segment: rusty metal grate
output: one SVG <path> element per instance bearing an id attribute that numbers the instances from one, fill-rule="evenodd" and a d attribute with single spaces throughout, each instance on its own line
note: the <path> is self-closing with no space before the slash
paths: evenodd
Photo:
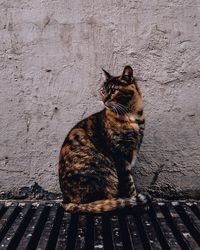
<path id="1" fill-rule="evenodd" d="M 132 249 L 200 249 L 200 202 L 185 202 L 154 202 L 147 213 L 137 207 L 131 210 L 126 209 L 109 213 L 93 215 L 91 214 L 72 214 L 64 213 L 62 208 L 58 202 L 42 203 L 36 203 L 26 202 L 22 203 L 10 202 L 0 202 L 0 249 L 17 249 L 21 250 L 25 249 L 29 250 L 36 249 L 67 249 L 71 250 L 76 249 L 123 249 L 127 250 Z"/>

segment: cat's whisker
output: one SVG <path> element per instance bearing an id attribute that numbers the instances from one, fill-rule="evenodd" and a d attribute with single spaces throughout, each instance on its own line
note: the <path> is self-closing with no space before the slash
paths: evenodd
<path id="1" fill-rule="evenodd" d="M 119 114 L 117 108 L 116 109 L 115 104 L 111 104 L 110 106 L 111 108 L 117 115 L 119 118 Z"/>
<path id="2" fill-rule="evenodd" d="M 124 111 L 122 110 L 118 107 L 115 108 L 119 111 L 120 114 L 124 114 Z"/>
<path id="3" fill-rule="evenodd" d="M 116 104 L 127 113 L 128 113 L 128 109 L 123 105 L 119 103 Z"/>
<path id="4" fill-rule="evenodd" d="M 119 106 L 117 106 L 118 109 L 124 113 L 126 113 L 126 110 Z"/>
<path id="5" fill-rule="evenodd" d="M 119 108 L 122 110 L 123 110 L 123 114 L 129 117 L 129 113 L 128 110 L 120 106 Z"/>
<path id="6" fill-rule="evenodd" d="M 114 106 L 117 112 L 121 114 L 122 112 L 123 114 L 122 110 L 120 110 L 116 105 Z"/>
<path id="7" fill-rule="evenodd" d="M 114 108 L 116 111 L 118 117 L 119 119 L 119 114 L 117 108 L 115 106 Z"/>
<path id="8" fill-rule="evenodd" d="M 124 110 L 119 107 L 117 107 L 118 112 L 119 110 L 120 115 L 125 115 L 126 113 Z"/>
<path id="9" fill-rule="evenodd" d="M 116 102 L 116 107 L 120 112 L 121 113 L 125 115 L 126 113 L 127 115 L 127 112 L 125 108 L 121 106 L 117 103 Z"/>
<path id="10" fill-rule="evenodd" d="M 127 107 L 120 103 L 118 103 L 120 106 L 127 110 Z"/>
<path id="11" fill-rule="evenodd" d="M 119 103 L 116 103 L 116 107 L 117 106 L 125 110 L 125 107 Z"/>

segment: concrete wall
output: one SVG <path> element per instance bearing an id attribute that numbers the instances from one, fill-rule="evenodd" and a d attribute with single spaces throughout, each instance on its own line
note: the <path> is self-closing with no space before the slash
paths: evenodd
<path id="1" fill-rule="evenodd" d="M 121 73 L 123 68 L 126 64 L 132 65 L 145 101 L 146 125 L 145 136 L 135 174 L 138 185 L 146 188 L 150 186 L 151 190 L 161 194 L 172 194 L 176 193 L 196 196 L 200 195 L 200 86 L 200 2 L 196 0 L 136 0 L 132 1 L 118 0 L 85 1 L 79 0 L 36 0 L 32 1 L 24 0 L 5 0 L 0 2 L 0 184 L 0 190 L 5 192 L 23 186 L 29 186 L 36 182 L 48 191 L 59 192 L 57 172 L 58 155 L 60 147 L 68 131 L 76 122 L 100 109 L 97 102 L 96 94 L 102 80 L 101 66 L 116 75 Z"/>

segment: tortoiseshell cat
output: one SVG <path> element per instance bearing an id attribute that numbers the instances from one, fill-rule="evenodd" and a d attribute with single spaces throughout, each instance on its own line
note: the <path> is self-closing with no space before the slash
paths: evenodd
<path id="1" fill-rule="evenodd" d="M 104 74 L 106 79 L 100 91 L 100 98 L 103 102 L 105 107 L 102 111 L 98 112 L 79 122 L 68 134 L 63 144 L 60 152 L 59 167 L 59 175 L 60 187 L 63 194 L 64 209 L 69 212 L 103 212 L 126 206 L 132 206 L 138 203 L 146 204 L 148 199 L 144 194 L 138 193 L 136 191 L 133 178 L 131 171 L 135 164 L 136 159 L 143 137 L 144 125 L 145 121 L 143 113 L 143 103 L 140 91 L 136 82 L 133 76 L 133 71 L 130 66 L 126 66 L 121 76 L 114 77 L 104 70 Z"/>

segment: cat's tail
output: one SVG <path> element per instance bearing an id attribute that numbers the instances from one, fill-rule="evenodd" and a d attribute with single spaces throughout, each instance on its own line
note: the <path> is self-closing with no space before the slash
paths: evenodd
<path id="1" fill-rule="evenodd" d="M 132 207 L 138 204 L 146 205 L 148 203 L 148 199 L 145 195 L 141 194 L 136 195 L 138 196 L 134 196 L 130 198 L 117 198 L 101 200 L 95 201 L 90 203 L 80 204 L 73 203 L 63 204 L 63 206 L 64 210 L 71 213 L 78 212 L 83 212 L 100 213 L 109 211 L 120 208 L 127 207 Z"/>

